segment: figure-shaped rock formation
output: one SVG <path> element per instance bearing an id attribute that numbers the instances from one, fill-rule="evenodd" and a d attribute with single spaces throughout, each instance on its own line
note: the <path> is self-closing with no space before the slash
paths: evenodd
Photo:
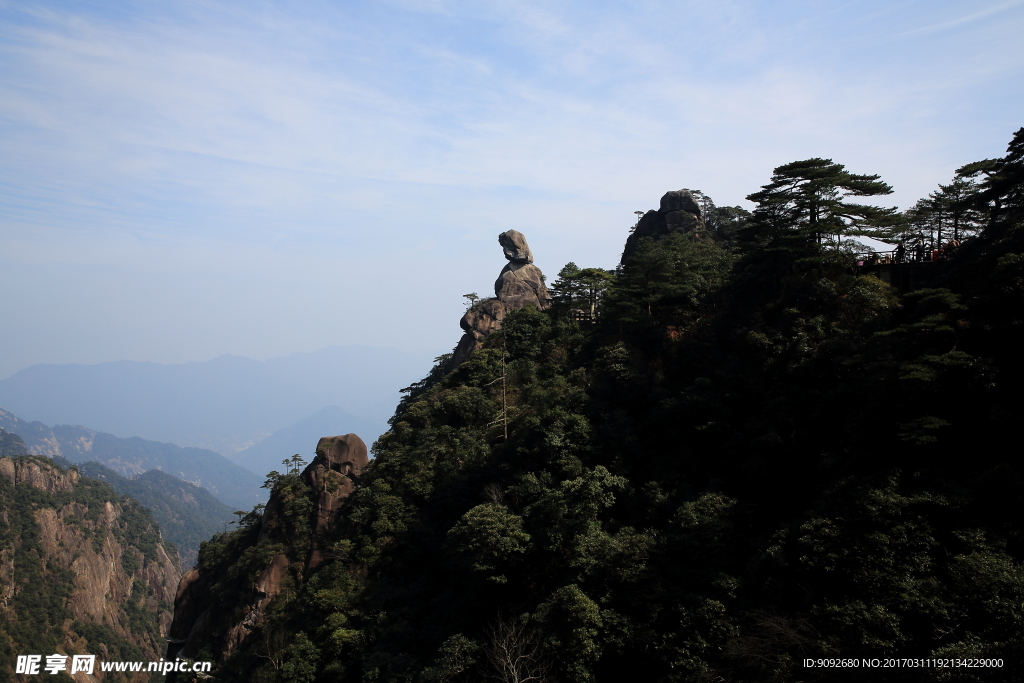
<path id="1" fill-rule="evenodd" d="M 546 308 L 549 304 L 549 297 L 540 269 L 533 265 L 533 256 L 523 234 L 513 229 L 499 235 L 499 241 L 509 262 L 501 272 L 495 283 L 495 296 L 509 309 L 517 309 L 532 304 L 540 309 Z"/>
<path id="2" fill-rule="evenodd" d="M 485 338 L 500 328 L 507 311 L 522 308 L 531 304 L 542 310 L 550 306 L 550 298 L 540 269 L 533 264 L 533 255 L 523 234 L 515 230 L 510 230 L 499 235 L 498 239 L 508 263 L 501 272 L 495 283 L 495 298 L 478 302 L 461 318 L 460 325 L 465 332 L 454 353 L 450 368 L 453 370 L 466 360 L 472 352 L 480 348 Z"/>
<path id="3" fill-rule="evenodd" d="M 640 219 L 636 229 L 627 239 L 621 261 L 622 264 L 634 255 L 641 239 L 645 237 L 658 237 L 675 232 L 687 233 L 704 227 L 704 220 L 699 206 L 688 188 L 675 191 L 669 191 L 661 199 L 659 211 L 649 211 Z"/>

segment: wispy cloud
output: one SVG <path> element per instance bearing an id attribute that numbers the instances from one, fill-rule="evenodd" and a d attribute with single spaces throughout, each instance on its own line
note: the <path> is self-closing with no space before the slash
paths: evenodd
<path id="1" fill-rule="evenodd" d="M 248 3 L 207 0 L 160 5 L 117 0 L 102 4 L 0 4 L 0 229 L 8 239 L 0 256 L 0 287 L 10 284 L 11 273 L 36 272 L 54 284 L 28 296 L 28 311 L 69 311 L 60 292 L 89 293 L 90 279 L 62 274 L 97 262 L 138 274 L 135 263 L 236 293 L 240 283 L 265 292 L 265 280 L 291 292 L 293 282 L 308 283 L 308 308 L 370 315 L 361 302 L 346 299 L 303 271 L 303 263 L 327 270 L 332 258 L 374 265 L 346 270 L 372 280 L 379 301 L 404 301 L 411 289 L 437 291 L 419 301 L 422 308 L 451 296 L 457 314 L 461 294 L 493 280 L 494 234 L 512 227 L 526 231 L 543 266 L 556 269 L 567 260 L 613 266 L 634 210 L 650 208 L 667 188 L 700 187 L 721 203 L 738 204 L 782 162 L 828 155 L 860 173 L 881 173 L 908 205 L 965 162 L 999 153 L 1024 106 L 1024 94 L 1004 85 L 1024 78 L 1024 58 L 1011 40 L 1024 25 L 1018 1 L 959 17 L 959 2 L 849 2 L 822 9 L 808 2 L 582 2 L 410 0 L 358 3 Z M 269 354 L 342 342 L 386 343 L 393 331 L 372 316 L 358 325 L 327 324 L 313 332 L 254 322 Z M 211 294 L 219 305 L 179 307 L 172 316 L 183 330 L 204 319 L 215 330 L 225 302 L 250 311 L 248 303 Z M 415 343 L 444 348 L 457 326 L 426 316 Z M 189 339 L 178 347 L 258 354 L 220 330 L 202 343 Z M 38 320 L 23 333 L 18 359 L 37 358 L 38 338 L 52 323 Z M 155 312 L 139 310 L 134 324 L 169 334 Z M 214 264 L 238 262 L 233 245 L 247 265 L 218 272 Z M 66 253 L 47 250 L 53 243 L 76 245 Z M 267 308 L 267 321 L 286 312 Z M 98 301 L 110 292 L 96 284 Z"/>
<path id="2" fill-rule="evenodd" d="M 953 19 L 906 31 L 896 34 L 897 37 L 907 37 L 952 29 L 1020 6 L 1024 4 L 1024 0 L 1010 0 L 1005 2 L 968 14 Z"/>

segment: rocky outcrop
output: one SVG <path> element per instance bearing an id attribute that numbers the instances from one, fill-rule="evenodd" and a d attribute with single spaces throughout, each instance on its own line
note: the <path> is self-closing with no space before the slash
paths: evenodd
<path id="1" fill-rule="evenodd" d="M 139 648 L 147 659 L 160 659 L 172 617 L 171 608 L 181 573 L 175 553 L 165 552 L 157 527 L 134 501 L 122 499 L 104 483 L 81 476 L 77 469 L 64 470 L 39 455 L 0 459 L 0 539 L 7 539 L 0 544 L 0 617 L 12 623 L 22 623 L 21 633 L 33 632 L 56 640 L 58 653 L 85 652 L 104 658 L 104 648 L 127 642 Z M 54 593 L 62 595 L 61 606 L 67 616 L 53 622 L 56 612 L 19 614 L 18 603 L 36 604 L 50 600 Z M 33 653 L 36 642 L 17 642 L 17 631 L 8 636 L 1 635 L 16 652 Z M 110 629 L 104 643 L 89 641 L 96 629 Z M 103 680 L 99 671 L 95 678 L 76 673 L 75 680 Z"/>
<path id="2" fill-rule="evenodd" d="M 641 217 L 636 228 L 628 237 L 620 263 L 624 263 L 634 255 L 641 239 L 645 237 L 655 238 L 674 233 L 686 233 L 704 229 L 704 221 L 700 207 L 688 188 L 675 191 L 669 191 L 661 198 L 660 207 L 657 211 L 651 210 Z"/>
<path id="3" fill-rule="evenodd" d="M 507 310 L 521 308 L 531 304 L 540 309 L 546 308 L 549 304 L 549 296 L 540 269 L 529 263 L 510 262 L 501 272 L 495 283 L 495 290 L 498 300 L 504 304 Z"/>
<path id="4" fill-rule="evenodd" d="M 354 490 L 357 478 L 369 462 L 366 444 L 355 433 L 321 438 L 317 445 L 316 456 L 298 477 L 301 484 L 298 488 L 275 487 L 256 527 L 242 531 L 252 538 L 242 550 L 264 556 L 266 563 L 250 585 L 234 588 L 239 591 L 229 610 L 224 607 L 213 593 L 216 577 L 221 576 L 226 567 L 203 567 L 202 562 L 183 576 L 174 599 L 174 618 L 169 631 L 167 658 L 181 656 L 194 658 L 202 648 L 209 647 L 221 662 L 248 644 L 252 636 L 264 623 L 269 604 L 280 594 L 292 575 L 296 580 L 316 569 L 324 560 L 323 538 L 335 523 L 344 501 Z M 294 516 L 296 496 L 306 496 L 311 504 L 307 517 L 298 520 Z"/>
<path id="5" fill-rule="evenodd" d="M 193 632 L 202 632 L 211 615 L 206 599 L 210 586 L 210 575 L 201 573 L 197 566 L 188 570 L 181 578 L 174 599 L 174 616 L 168 632 L 168 640 L 170 644 L 169 657 L 177 654 Z"/>
<path id="6" fill-rule="evenodd" d="M 523 234 L 513 229 L 499 235 L 499 243 L 503 249 L 504 256 L 509 262 L 501 272 L 495 283 L 495 296 L 508 310 L 521 308 L 531 304 L 540 309 L 548 308 L 550 299 L 541 270 L 533 265 L 533 255 Z"/>
<path id="7" fill-rule="evenodd" d="M 0 461 L 0 475 L 4 476 L 15 485 L 25 485 L 51 493 L 65 493 L 73 491 L 76 485 L 80 480 L 80 474 L 77 469 L 71 469 L 65 472 L 61 470 L 44 458 L 16 458 L 2 457 Z"/>
<path id="8" fill-rule="evenodd" d="M 455 369 L 470 356 L 472 352 L 480 348 L 484 340 L 491 334 L 501 328 L 506 312 L 532 305 L 542 310 L 550 306 L 550 298 L 541 270 L 533 264 L 533 255 L 524 235 L 513 229 L 500 234 L 498 238 L 505 257 L 509 262 L 500 273 L 494 285 L 495 298 L 478 302 L 461 318 L 460 325 L 465 332 L 454 352 L 450 368 Z"/>
<path id="9" fill-rule="evenodd" d="M 505 258 L 511 262 L 532 264 L 534 259 L 531 251 L 524 235 L 516 230 L 510 230 L 498 235 L 499 243 L 502 246 Z"/>
<path id="10" fill-rule="evenodd" d="M 488 299 L 471 307 L 460 321 L 460 325 L 465 332 L 454 352 L 450 369 L 454 369 L 467 359 L 472 352 L 481 347 L 483 341 L 492 333 L 500 329 L 507 309 L 505 304 L 498 299 Z"/>
<path id="11" fill-rule="evenodd" d="M 321 438 L 316 449 L 317 456 L 302 475 L 317 494 L 313 531 L 320 532 L 326 530 L 333 522 L 343 501 L 354 489 L 353 477 L 357 476 L 368 463 L 368 452 L 365 443 L 355 434 Z"/>

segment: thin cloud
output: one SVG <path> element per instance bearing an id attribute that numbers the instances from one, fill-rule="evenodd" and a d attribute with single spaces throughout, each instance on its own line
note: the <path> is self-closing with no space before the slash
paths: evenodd
<path id="1" fill-rule="evenodd" d="M 1008 1 L 988 8 L 983 10 L 948 21 L 939 23 L 916 29 L 895 34 L 895 37 L 903 37 L 937 32 L 957 27 L 1024 4 L 1024 0 L 1010 0 Z"/>
<path id="2" fill-rule="evenodd" d="M 897 30 L 933 21 L 949 8 L 870 1 L 832 6 L 816 15 L 803 2 L 759 3 L 749 0 L 680 3 L 482 2 L 424 0 L 296 5 L 202 1 L 172 7 L 113 2 L 23 16 L 6 5 L 0 22 L 0 233 L 15 247 L 0 252 L 0 288 L 23 287 L 22 319 L 0 375 L 32 361 L 75 360 L 74 338 L 62 333 L 61 317 L 78 315 L 68 302 L 91 301 L 82 335 L 97 340 L 90 361 L 132 357 L 166 362 L 203 359 L 227 352 L 263 356 L 339 343 L 392 343 L 394 322 L 383 311 L 416 309 L 415 344 L 442 350 L 456 341 L 463 292 L 485 290 L 502 264 L 493 235 L 509 228 L 523 229 L 548 274 L 567 261 L 613 266 L 636 210 L 655 207 L 664 190 L 698 186 L 721 204 L 734 205 L 768 179 L 774 166 L 799 158 L 829 156 L 861 173 L 879 173 L 900 192 L 892 201 L 910 205 L 965 162 L 1000 154 L 1023 106 L 1020 91 L 1003 86 L 1023 78 L 1021 53 L 1004 39 L 1014 28 L 1006 20 L 948 25 L 941 39 L 866 41 L 881 24 Z M 111 290 L 133 291 L 145 271 L 162 273 L 150 291 L 170 311 L 115 309 L 103 302 Z M 301 302 L 292 310 L 253 307 L 245 289 L 271 294 L 279 287 Z M 374 306 L 330 288 L 334 273 L 344 271 L 345 288 L 372 287 Z M 211 294 L 175 304 L 174 281 L 199 282 Z M 164 347 L 103 347 L 103 338 L 123 334 L 136 345 L 160 338 Z M 48 285 L 37 291 L 23 286 L 27 273 Z M 304 315 L 345 323 L 303 326 Z M 246 340 L 232 335 L 231 325 L 249 325 Z M 102 267 L 104 285 L 90 279 Z"/>

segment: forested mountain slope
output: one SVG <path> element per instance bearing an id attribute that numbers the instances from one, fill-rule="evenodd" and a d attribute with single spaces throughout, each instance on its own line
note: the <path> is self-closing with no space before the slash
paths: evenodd
<path id="1" fill-rule="evenodd" d="M 222 660 L 219 681 L 811 681 L 1009 681 L 1024 678 L 1024 524 L 1021 520 L 1024 467 L 1014 448 L 1021 405 L 1024 316 L 1024 133 L 1021 128 L 1004 157 L 963 167 L 955 180 L 968 188 L 954 196 L 943 188 L 907 214 L 856 202 L 890 192 L 877 176 L 855 175 L 829 160 L 812 159 L 783 166 L 752 199 L 757 210 L 721 209 L 695 192 L 676 193 L 643 219 L 617 274 L 568 264 L 552 284 L 553 306 L 515 310 L 453 373 L 445 356 L 406 396 L 331 525 L 317 525 L 324 490 L 296 470 L 276 478 L 274 514 L 253 511 L 239 530 L 204 543 L 197 570 L 211 600 L 232 590 L 240 605 L 260 598 L 256 581 L 276 566 L 278 591 L 239 641 L 237 629 L 211 633 L 205 652 Z M 876 235 L 913 247 L 929 238 L 940 275 L 932 288 L 898 291 L 876 278 L 856 253 L 860 235 Z M 998 658 L 1002 668 L 805 669 L 805 658 L 890 658 Z M 933 235 L 955 229 L 958 246 Z M 250 613 L 238 606 L 232 619 L 241 624 Z"/>
<path id="2" fill-rule="evenodd" d="M 0 456 L 7 456 L 26 455 L 28 454 L 26 446 L 21 437 L 17 435 L 0 428 Z"/>
<path id="3" fill-rule="evenodd" d="M 219 530 L 223 530 L 233 520 L 232 509 L 217 499 L 207 490 L 158 470 L 151 470 L 134 478 L 127 478 L 96 462 L 86 462 L 78 466 L 79 472 L 85 476 L 108 483 L 118 494 L 130 496 L 148 509 L 160 527 L 164 537 L 178 549 L 180 560 L 185 567 L 189 567 L 196 561 L 200 542 L 207 539 Z M 21 437 L 0 428 L 0 456 L 28 455 L 27 447 Z M 72 462 L 55 454 L 52 458 L 60 467 L 71 468 Z"/>
<path id="4" fill-rule="evenodd" d="M 0 681 L 26 679 L 13 671 L 17 655 L 26 655 L 51 655 L 93 654 L 101 661 L 156 661 L 162 656 L 180 569 L 173 546 L 166 548 L 154 519 L 134 500 L 120 496 L 105 483 L 82 477 L 76 469 L 65 470 L 40 456 L 0 457 L 0 658 L 6 663 L 0 669 Z M 128 680 L 126 673 L 101 674 L 98 662 L 95 666 L 96 677 L 111 681 Z M 67 669 L 53 680 L 70 680 Z M 136 674 L 132 680 L 148 680 L 148 674 Z"/>

